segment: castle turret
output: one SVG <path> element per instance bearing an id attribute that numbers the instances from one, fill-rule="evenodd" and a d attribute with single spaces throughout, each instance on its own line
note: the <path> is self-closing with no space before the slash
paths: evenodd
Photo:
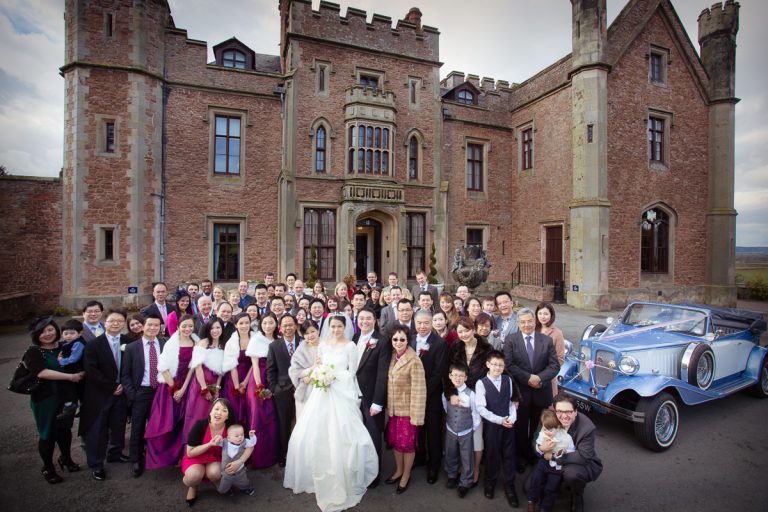
<path id="1" fill-rule="evenodd" d="M 707 219 L 706 301 L 712 304 L 735 306 L 736 300 L 735 273 L 735 232 L 737 212 L 734 207 L 734 172 L 735 104 L 739 101 L 735 96 L 736 35 L 738 31 L 739 3 L 728 0 L 724 4 L 716 3 L 709 9 L 704 9 L 698 18 L 701 59 L 709 78 L 709 193 Z"/>
<path id="2" fill-rule="evenodd" d="M 567 295 L 569 304 L 580 308 L 605 310 L 610 307 L 608 296 L 608 245 L 610 207 L 607 191 L 607 77 L 609 66 L 604 62 L 606 46 L 606 0 L 572 0 L 573 46 L 571 80 L 572 117 L 573 192 L 570 207 L 570 276 L 571 289 Z"/>
<path id="3" fill-rule="evenodd" d="M 151 282 L 162 277 L 161 182 L 162 171 L 163 83 L 165 52 L 165 30 L 172 22 L 167 0 L 67 0 L 65 10 L 65 63 L 61 70 L 65 80 L 65 125 L 63 175 L 64 232 L 62 304 L 76 308 L 88 299 L 96 298 L 107 304 L 121 305 L 149 298 Z"/>

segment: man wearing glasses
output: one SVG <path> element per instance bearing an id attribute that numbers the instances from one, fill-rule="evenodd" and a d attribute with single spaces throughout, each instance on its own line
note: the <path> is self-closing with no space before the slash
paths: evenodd
<path id="1" fill-rule="evenodd" d="M 566 430 L 573 440 L 576 450 L 571 453 L 566 453 L 554 459 L 556 463 L 563 466 L 562 474 L 565 485 L 572 489 L 572 511 L 580 512 L 584 510 L 583 494 L 586 484 L 597 479 L 602 471 L 602 463 L 595 450 L 596 426 L 587 416 L 579 415 L 575 408 L 575 402 L 571 397 L 559 393 L 554 399 L 554 409 L 559 421 Z M 551 450 L 551 440 L 545 440 L 539 447 L 544 451 Z M 544 453 L 544 458 L 549 461 L 552 457 L 552 453 Z"/>

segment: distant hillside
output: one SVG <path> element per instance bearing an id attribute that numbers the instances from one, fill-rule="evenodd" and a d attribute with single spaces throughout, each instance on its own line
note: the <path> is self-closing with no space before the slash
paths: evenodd
<path id="1" fill-rule="evenodd" d="M 768 265 L 768 247 L 736 247 L 736 261 L 737 267 L 751 268 L 757 265 L 761 266 Z"/>
<path id="2" fill-rule="evenodd" d="M 736 246 L 736 253 L 745 253 L 764 254 L 768 254 L 768 247 L 748 247 Z"/>

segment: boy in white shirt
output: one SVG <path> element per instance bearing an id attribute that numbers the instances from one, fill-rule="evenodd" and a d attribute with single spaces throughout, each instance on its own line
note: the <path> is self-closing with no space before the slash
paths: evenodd
<path id="1" fill-rule="evenodd" d="M 443 394 L 442 401 L 446 416 L 445 459 L 445 469 L 448 477 L 447 486 L 450 490 L 458 486 L 458 496 L 463 499 L 469 490 L 475 485 L 473 481 L 474 467 L 474 452 L 473 433 L 480 425 L 481 420 L 475 400 L 475 393 L 466 384 L 468 370 L 465 364 L 452 364 L 449 369 L 449 379 L 457 390 L 457 395 L 451 396 L 449 401 Z M 459 460 L 462 468 L 460 480 L 458 476 Z"/>

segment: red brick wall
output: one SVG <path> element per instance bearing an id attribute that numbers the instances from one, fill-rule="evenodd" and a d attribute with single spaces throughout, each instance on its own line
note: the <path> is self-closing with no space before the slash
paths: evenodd
<path id="1" fill-rule="evenodd" d="M 674 284 L 680 286 L 702 284 L 705 278 L 707 184 L 708 166 L 708 108 L 662 18 L 657 13 L 608 75 L 608 126 L 609 140 L 608 161 L 609 199 L 611 203 L 609 281 L 610 288 L 631 288 L 641 286 L 640 265 L 640 218 L 646 207 L 661 200 L 677 212 L 676 238 L 674 260 Z M 673 125 L 670 135 L 670 168 L 666 171 L 651 170 L 648 166 L 647 116 L 649 107 L 673 113 Z M 650 44 L 672 49 L 667 88 L 649 84 L 647 52 Z"/>
<path id="2" fill-rule="evenodd" d="M 3 220 L 3 227 L 0 231 L 0 259 L 3 263 L 0 273 L 0 280 L 3 284 L 2 294 L 27 292 L 32 294 L 36 307 L 42 311 L 50 311 L 58 305 L 61 292 L 61 260 L 62 248 L 61 225 L 62 218 L 61 213 L 62 184 L 60 179 L 21 177 L 12 176 L 0 178 L 0 216 Z"/>

